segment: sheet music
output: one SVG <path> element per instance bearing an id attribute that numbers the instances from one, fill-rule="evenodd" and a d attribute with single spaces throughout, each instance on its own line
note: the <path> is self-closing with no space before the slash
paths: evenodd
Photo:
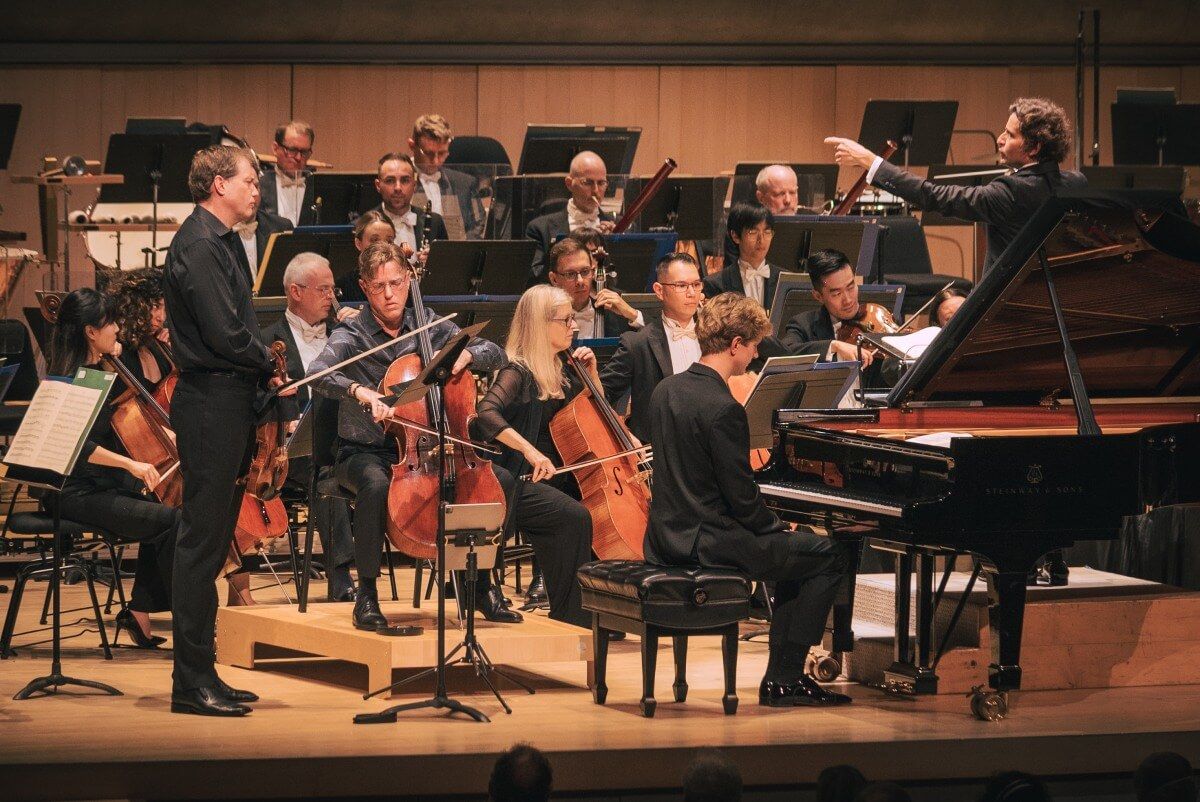
<path id="1" fill-rule="evenodd" d="M 885 336 L 881 338 L 884 342 L 906 355 L 906 361 L 912 361 L 919 357 L 940 332 L 940 327 L 930 326 L 907 335 L 891 336 Z"/>
<path id="2" fill-rule="evenodd" d="M 42 381 L 4 458 L 4 463 L 49 471 L 65 476 L 71 472 L 88 433 L 111 386 L 113 375 L 97 371 L 85 371 L 89 375 L 77 376 L 76 382 L 87 380 L 88 384 L 69 384 L 59 381 Z M 97 373 L 104 386 L 89 386 L 97 383 Z"/>

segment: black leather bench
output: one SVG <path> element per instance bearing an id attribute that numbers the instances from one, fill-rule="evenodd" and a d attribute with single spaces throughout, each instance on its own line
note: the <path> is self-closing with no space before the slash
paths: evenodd
<path id="1" fill-rule="evenodd" d="M 610 560 L 587 563 L 578 570 L 584 608 L 592 613 L 595 662 L 593 696 L 596 704 L 605 704 L 607 689 L 605 682 L 609 631 L 616 631 L 641 635 L 643 690 L 641 709 L 644 716 L 653 717 L 656 705 L 653 689 L 659 636 L 672 637 L 675 665 L 674 700 L 681 703 L 687 698 L 686 657 L 688 636 L 721 635 L 725 691 L 722 701 L 725 713 L 732 716 L 737 710 L 736 673 L 738 622 L 749 617 L 750 581 L 734 571 L 698 568 L 660 567 L 636 561 Z"/>

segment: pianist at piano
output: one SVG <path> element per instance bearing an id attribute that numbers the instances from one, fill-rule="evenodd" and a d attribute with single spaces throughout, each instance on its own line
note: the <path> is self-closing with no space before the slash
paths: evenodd
<path id="1" fill-rule="evenodd" d="M 683 372 L 664 378 L 652 392 L 649 412 L 651 439 L 655 446 L 654 491 L 644 549 L 647 562 L 662 565 L 737 569 L 756 579 L 774 582 L 774 608 L 771 622 L 768 666 L 759 688 L 759 703 L 773 707 L 842 705 L 850 702 L 850 697 L 824 689 L 804 672 L 809 649 L 820 642 L 844 566 L 839 552 L 831 541 L 807 531 L 792 531 L 764 504 L 749 463 L 749 431 L 745 409 L 729 391 L 728 378 L 743 374 L 757 355 L 757 346 L 770 331 L 770 321 L 758 301 L 733 293 L 724 293 L 706 303 L 697 313 L 696 330 L 702 357 Z"/>

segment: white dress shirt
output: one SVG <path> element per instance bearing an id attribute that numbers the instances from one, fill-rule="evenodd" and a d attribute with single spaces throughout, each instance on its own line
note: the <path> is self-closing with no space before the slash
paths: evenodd
<path id="1" fill-rule="evenodd" d="M 573 232 L 578 229 L 588 227 L 597 228 L 600 221 L 600 211 L 599 207 L 589 213 L 581 210 L 576 206 L 573 199 L 569 199 L 567 205 L 567 211 L 569 231 Z"/>
<path id="2" fill-rule="evenodd" d="M 324 320 L 314 325 L 310 325 L 296 315 L 288 308 L 284 314 L 296 344 L 303 368 L 307 372 L 309 365 L 325 348 L 327 341 L 327 328 Z"/>
<path id="3" fill-rule="evenodd" d="M 752 266 L 743 260 L 739 259 L 738 266 L 741 276 L 745 295 L 757 301 L 760 305 L 764 305 L 765 284 L 770 275 L 770 268 L 765 260 L 757 266 Z"/>
<path id="4" fill-rule="evenodd" d="M 443 202 L 442 191 L 440 185 L 441 173 L 440 171 L 432 175 L 428 175 L 418 172 L 418 177 L 426 198 L 432 205 L 432 211 L 440 215 L 443 215 Z"/>
<path id="5" fill-rule="evenodd" d="M 241 243 L 246 254 L 249 266 L 252 287 L 257 277 L 258 259 L 256 235 L 257 221 L 253 220 L 248 222 L 237 223 L 232 228 L 238 232 Z"/>
<path id="6" fill-rule="evenodd" d="M 403 242 L 416 252 L 416 237 L 415 230 L 417 215 L 411 208 L 404 215 L 393 215 L 386 207 L 382 207 L 385 215 L 391 220 L 396 230 L 396 242 Z"/>
<path id="7" fill-rule="evenodd" d="M 695 322 L 693 318 L 685 327 L 665 315 L 662 319 L 663 326 L 667 337 L 673 373 L 677 374 L 684 371 L 700 358 L 701 351 L 695 331 Z"/>
<path id="8" fill-rule="evenodd" d="M 293 226 L 298 226 L 303 204 L 306 186 L 303 174 L 298 179 L 291 179 L 277 170 L 275 174 L 277 206 L 276 213 L 292 222 Z"/>

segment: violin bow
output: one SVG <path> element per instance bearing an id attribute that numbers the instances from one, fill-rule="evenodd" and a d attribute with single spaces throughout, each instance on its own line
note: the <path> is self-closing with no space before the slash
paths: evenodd
<path id="1" fill-rule="evenodd" d="M 898 328 L 895 332 L 887 336 L 894 336 L 901 333 L 913 323 L 933 302 L 937 295 L 953 286 L 954 281 L 952 280 L 931 297 L 926 303 L 915 312 L 909 316 L 905 323 Z"/>

